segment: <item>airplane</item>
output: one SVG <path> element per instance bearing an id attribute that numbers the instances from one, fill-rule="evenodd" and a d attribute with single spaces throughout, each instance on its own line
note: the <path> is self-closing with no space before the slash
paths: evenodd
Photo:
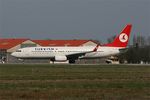
<path id="1" fill-rule="evenodd" d="M 118 36 L 116 36 L 116 37 L 112 43 L 110 43 L 102 45 L 97 44 L 96 46 L 92 46 L 76 47 L 42 47 L 28 47 L 19 49 L 12 53 L 11 55 L 20 59 L 37 58 L 41 59 L 44 58 L 48 58 L 52 61 L 63 62 L 69 60 L 69 63 L 75 63 L 76 58 L 77 59 L 90 58 L 98 58 L 110 56 L 115 55 L 117 55 L 121 53 L 126 50 L 126 49 L 129 39 L 132 26 L 131 24 L 128 24 Z"/>

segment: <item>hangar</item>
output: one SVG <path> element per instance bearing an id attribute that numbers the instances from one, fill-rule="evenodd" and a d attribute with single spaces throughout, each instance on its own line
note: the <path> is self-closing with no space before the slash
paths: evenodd
<path id="1" fill-rule="evenodd" d="M 27 39 L 15 38 L 11 38 L 9 39 L 0 39 L 0 57 L 1 61 L 4 61 L 6 63 L 20 63 L 21 61 L 17 59 L 16 58 L 11 56 L 10 54 L 18 49 L 26 47 L 32 47 L 49 46 L 96 46 L 97 44 L 97 42 L 92 40 L 37 40 Z M 49 59 L 29 59 L 25 61 L 28 63 L 49 63 Z M 87 63 L 87 60 L 78 60 L 77 63 Z M 97 62 L 96 58 L 95 60 L 91 60 L 90 62 L 95 63 Z M 89 63 L 89 60 L 88 61 Z M 99 63 L 99 60 L 98 61 Z"/>
<path id="2" fill-rule="evenodd" d="M 16 62 L 18 60 L 16 59 L 10 55 L 10 54 L 20 48 L 28 47 L 39 46 L 41 46 L 33 42 L 29 39 L 0 39 L 0 57 L 2 62 L 3 58 L 5 58 L 5 62 L 8 63 Z"/>

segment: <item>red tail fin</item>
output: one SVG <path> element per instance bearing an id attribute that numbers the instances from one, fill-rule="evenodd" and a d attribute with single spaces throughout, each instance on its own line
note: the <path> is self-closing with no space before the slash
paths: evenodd
<path id="1" fill-rule="evenodd" d="M 130 24 L 126 26 L 120 34 L 120 35 L 116 37 L 112 43 L 106 44 L 103 46 L 117 47 L 126 47 L 128 43 L 129 39 L 132 26 L 131 24 Z"/>

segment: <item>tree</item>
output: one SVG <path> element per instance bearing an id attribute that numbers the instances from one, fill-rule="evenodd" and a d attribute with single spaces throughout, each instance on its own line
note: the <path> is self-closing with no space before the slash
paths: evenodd
<path id="1" fill-rule="evenodd" d="M 150 36 L 148 36 L 147 39 L 147 45 L 149 45 L 150 47 Z"/>
<path id="2" fill-rule="evenodd" d="M 146 41 L 145 37 L 140 35 L 141 36 L 135 36 L 134 34 L 133 41 L 133 42 L 134 47 L 137 43 L 141 48 L 141 46 L 145 46 L 146 45 Z"/>

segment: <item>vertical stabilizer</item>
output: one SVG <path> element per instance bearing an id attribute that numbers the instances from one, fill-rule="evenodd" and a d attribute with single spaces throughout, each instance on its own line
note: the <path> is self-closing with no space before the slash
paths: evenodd
<path id="1" fill-rule="evenodd" d="M 116 37 L 112 43 L 106 44 L 103 46 L 117 47 L 125 47 L 129 44 L 128 43 L 130 36 L 132 25 L 130 24 L 129 23 L 117 37 L 116 35 Z"/>

